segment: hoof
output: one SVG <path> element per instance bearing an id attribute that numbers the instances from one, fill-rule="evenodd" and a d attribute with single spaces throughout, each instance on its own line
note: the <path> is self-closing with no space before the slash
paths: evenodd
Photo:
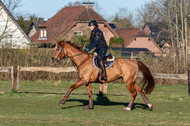
<path id="1" fill-rule="evenodd" d="M 153 109 L 153 104 L 148 104 L 149 109 L 152 111 Z"/>
<path id="2" fill-rule="evenodd" d="M 83 108 L 86 110 L 90 110 L 94 108 L 92 107 L 91 107 L 88 105 Z"/>
<path id="3" fill-rule="evenodd" d="M 125 111 L 131 111 L 131 108 L 127 107 L 122 109 Z"/>
<path id="4" fill-rule="evenodd" d="M 59 101 L 61 102 L 57 105 L 62 105 L 66 103 L 63 101 Z"/>

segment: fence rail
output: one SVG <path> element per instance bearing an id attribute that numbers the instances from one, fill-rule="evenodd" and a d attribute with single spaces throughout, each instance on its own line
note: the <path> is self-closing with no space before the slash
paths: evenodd
<path id="1" fill-rule="evenodd" d="M 52 67 L 25 67 L 14 66 L 10 67 L 0 67 L 0 73 L 3 72 L 11 73 L 12 83 L 12 90 L 18 92 L 19 86 L 19 72 L 22 71 L 28 71 L 32 72 L 39 71 L 43 71 L 56 73 L 67 72 L 77 72 L 77 70 L 73 67 L 58 67 L 60 68 Z M 188 90 L 190 95 L 190 70 L 188 70 L 188 75 L 186 74 L 172 74 L 158 73 L 154 73 L 152 74 L 154 78 L 169 79 L 173 79 L 188 80 Z M 107 92 L 107 84 L 106 84 L 102 86 L 101 84 L 100 88 L 100 92 L 105 93 Z M 138 73 L 137 77 L 143 77 L 142 73 Z"/>
<path id="2" fill-rule="evenodd" d="M 155 78 L 168 79 L 174 79 L 187 80 L 188 78 L 187 74 L 172 74 L 158 73 L 152 73 L 153 77 Z M 137 77 L 143 77 L 142 73 L 138 73 Z"/>
<path id="3" fill-rule="evenodd" d="M 0 67 L 0 72 L 2 72 L 11 73 L 12 67 Z"/>
<path id="4" fill-rule="evenodd" d="M 77 70 L 73 67 L 58 67 L 60 68 L 52 67 L 20 67 L 20 71 L 28 71 L 32 72 L 39 71 L 54 72 L 54 73 L 69 72 L 77 72 Z"/>

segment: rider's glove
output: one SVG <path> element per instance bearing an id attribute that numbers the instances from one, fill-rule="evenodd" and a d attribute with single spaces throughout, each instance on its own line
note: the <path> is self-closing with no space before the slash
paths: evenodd
<path id="1" fill-rule="evenodd" d="M 90 50 L 87 48 L 85 48 L 84 51 L 87 52 Z"/>

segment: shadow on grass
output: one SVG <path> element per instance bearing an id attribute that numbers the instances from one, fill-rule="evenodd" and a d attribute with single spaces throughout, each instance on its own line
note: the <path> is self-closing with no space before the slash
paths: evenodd
<path id="1" fill-rule="evenodd" d="M 115 102 L 108 99 L 106 95 L 104 95 L 94 94 L 98 96 L 97 97 L 94 101 L 93 99 L 94 107 L 97 105 L 105 106 L 109 106 L 120 105 L 126 106 L 130 103 L 122 102 Z M 76 101 L 81 103 L 84 105 L 79 105 L 64 107 L 61 108 L 63 109 L 67 109 L 75 107 L 85 106 L 88 105 L 89 101 L 88 100 L 78 99 L 70 99 L 66 101 L 69 102 L 76 102 Z M 132 106 L 132 110 L 137 108 L 146 109 L 144 110 L 149 110 L 149 107 L 145 104 L 138 103 L 134 103 L 133 108 Z M 58 94 L 63 95 L 66 93 L 62 93 L 46 92 L 20 92 L 18 93 L 34 94 Z M 72 93 L 72 95 L 89 95 L 86 93 Z M 126 96 L 123 94 L 109 94 L 109 96 Z"/>
<path id="2" fill-rule="evenodd" d="M 48 92 L 17 92 L 20 93 L 33 94 L 43 94 L 41 95 L 48 94 L 52 94 L 65 95 L 66 93 L 67 92 L 63 93 L 62 93 Z M 88 93 L 75 93 L 73 92 L 70 94 L 75 95 L 88 95 Z M 111 96 L 125 96 L 127 95 L 121 94 L 108 94 Z M 92 94 L 95 95 L 100 95 L 98 94 Z M 100 96 L 102 96 L 101 94 Z"/>
<path id="3" fill-rule="evenodd" d="M 94 106 L 95 107 L 97 105 L 104 106 L 108 106 L 121 105 L 126 106 L 130 103 L 118 102 L 110 101 L 105 95 L 101 96 L 97 95 L 98 97 L 97 96 L 96 100 L 93 100 Z M 75 107 L 84 106 L 88 105 L 89 101 L 88 100 L 76 99 L 70 99 L 66 101 L 69 102 L 76 102 L 76 101 L 81 103 L 84 105 L 78 105 L 74 106 L 64 107 L 61 109 L 66 109 Z M 133 108 L 132 106 L 132 110 L 138 108 L 144 109 L 145 110 L 149 110 L 149 107 L 145 104 L 138 103 L 134 103 Z"/>

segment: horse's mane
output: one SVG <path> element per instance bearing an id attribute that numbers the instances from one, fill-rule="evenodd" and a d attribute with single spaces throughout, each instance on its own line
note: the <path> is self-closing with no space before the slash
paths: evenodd
<path id="1" fill-rule="evenodd" d="M 81 46 L 75 44 L 70 41 L 68 41 L 64 42 L 66 43 L 73 46 L 78 49 L 81 49 Z"/>
<path id="2" fill-rule="evenodd" d="M 81 49 L 82 47 L 71 42 L 72 41 L 67 41 L 63 40 L 62 41 L 58 41 L 59 43 L 63 43 L 61 42 L 66 43 L 78 49 Z"/>

